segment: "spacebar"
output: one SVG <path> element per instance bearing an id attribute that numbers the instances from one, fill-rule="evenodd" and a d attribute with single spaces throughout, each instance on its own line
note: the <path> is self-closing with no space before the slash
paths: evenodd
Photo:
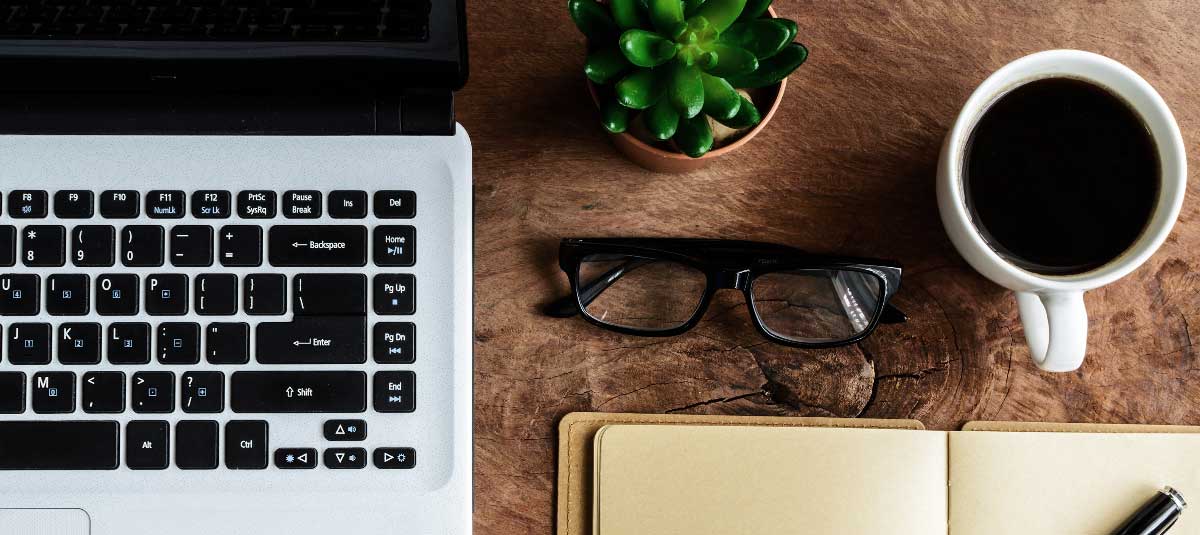
<path id="1" fill-rule="evenodd" d="M 119 466 L 119 427 L 116 421 L 0 421 L 0 470 L 113 470 Z"/>

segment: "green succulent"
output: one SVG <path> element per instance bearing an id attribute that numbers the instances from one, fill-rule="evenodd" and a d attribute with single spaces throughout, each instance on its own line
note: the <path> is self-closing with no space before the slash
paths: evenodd
<path id="1" fill-rule="evenodd" d="M 569 14 L 590 43 L 584 73 L 597 85 L 613 85 L 612 96 L 600 106 L 604 127 L 612 133 L 625 132 L 636 112 L 651 135 L 660 140 L 672 140 L 681 151 L 692 157 L 701 157 L 713 147 L 713 135 L 705 115 L 733 129 L 754 126 L 762 119 L 754 104 L 736 90 L 771 86 L 783 80 L 807 59 L 808 51 L 802 44 L 794 42 L 799 26 L 792 20 L 764 16 L 772 0 L 609 0 L 606 6 L 594 0 L 568 0 Z"/>

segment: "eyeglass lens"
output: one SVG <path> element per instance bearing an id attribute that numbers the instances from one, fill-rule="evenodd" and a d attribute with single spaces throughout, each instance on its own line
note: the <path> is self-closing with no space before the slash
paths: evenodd
<path id="1" fill-rule="evenodd" d="M 672 261 L 621 254 L 597 254 L 585 257 L 580 263 L 578 275 L 579 291 L 583 312 L 594 319 L 610 325 L 650 331 L 671 329 L 684 325 L 696 312 L 704 296 L 707 280 L 704 272 L 693 267 Z"/>
<path id="2" fill-rule="evenodd" d="M 751 285 L 752 305 L 762 324 L 770 332 L 785 339 L 808 343 L 836 342 L 851 339 L 865 332 L 875 320 L 883 294 L 883 284 L 880 278 L 870 273 L 853 270 L 794 270 L 764 274 L 755 278 Z"/>

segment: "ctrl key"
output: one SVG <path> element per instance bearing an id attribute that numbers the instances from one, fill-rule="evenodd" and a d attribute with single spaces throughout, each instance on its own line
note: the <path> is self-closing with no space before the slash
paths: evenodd
<path id="1" fill-rule="evenodd" d="M 225 464 L 228 469 L 266 469 L 268 462 L 268 425 L 266 421 L 232 420 L 226 423 L 225 432 Z"/>

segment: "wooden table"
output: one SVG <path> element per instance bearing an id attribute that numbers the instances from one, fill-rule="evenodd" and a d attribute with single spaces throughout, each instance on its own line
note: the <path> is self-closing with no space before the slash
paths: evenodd
<path id="1" fill-rule="evenodd" d="M 585 92 L 581 70 L 583 43 L 560 1 L 472 0 L 468 2 L 472 78 L 458 101 L 459 118 L 473 137 L 475 153 L 475 350 L 476 532 L 482 535 L 550 534 L 553 528 L 556 423 L 571 411 L 665 412 L 913 418 L 937 429 L 954 429 L 966 421 L 985 419 L 1200 424 L 1196 337 L 1200 337 L 1200 196 L 1193 186 L 1174 234 L 1152 260 L 1125 280 L 1088 294 L 1090 352 L 1078 373 L 1041 374 L 1029 359 L 1013 296 L 970 270 L 945 237 L 934 201 L 935 162 L 942 137 L 972 89 L 996 68 L 1027 53 L 1052 48 L 1078 48 L 1105 54 L 1135 69 L 1160 91 L 1176 115 L 1196 168 L 1200 132 L 1200 3 L 1177 1 L 980 1 L 776 0 L 779 13 L 800 22 L 799 39 L 812 49 L 810 61 L 793 75 L 783 105 L 769 127 L 746 148 L 701 172 L 683 176 L 655 175 L 632 165 L 614 151 Z M 634 338 L 603 331 L 582 322 L 544 318 L 538 308 L 568 288 L 556 261 L 559 238 L 591 235 L 707 236 L 780 242 L 816 251 L 899 259 L 905 266 L 903 285 L 894 302 L 911 316 L 908 324 L 881 327 L 867 342 L 838 350 L 798 351 L 766 343 L 750 326 L 739 294 L 726 295 L 693 332 L 671 339 Z"/>

